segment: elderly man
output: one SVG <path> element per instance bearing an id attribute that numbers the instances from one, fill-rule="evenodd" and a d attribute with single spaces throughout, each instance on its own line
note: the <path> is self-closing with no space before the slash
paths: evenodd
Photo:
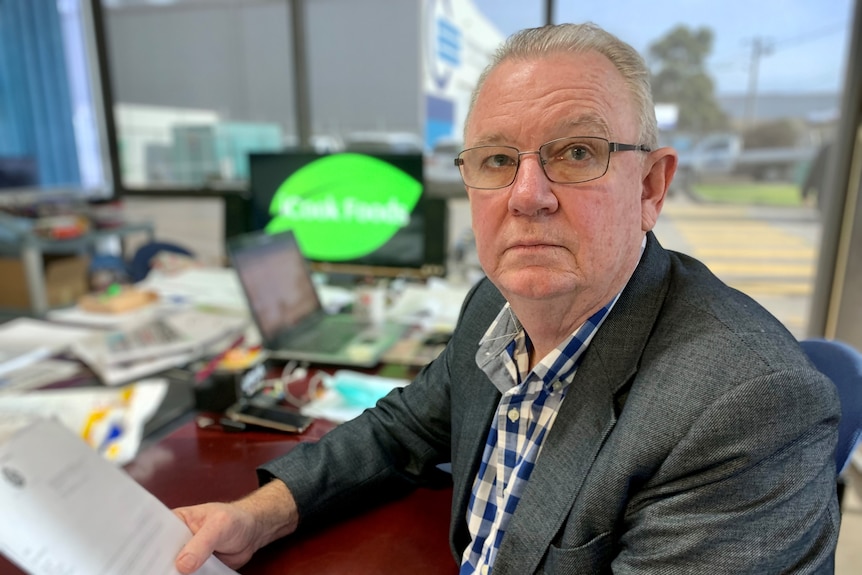
<path id="1" fill-rule="evenodd" d="M 230 565 L 241 565 L 260 547 L 308 523 L 336 517 L 344 501 L 368 501 L 423 481 L 440 462 L 451 462 L 454 491 L 450 538 L 461 573 L 523 574 L 528 573 L 831 573 L 839 522 L 832 455 L 839 409 L 833 385 L 807 362 L 792 335 L 754 301 L 723 284 L 695 259 L 662 249 L 652 232 L 676 166 L 676 152 L 657 146 L 656 125 L 645 63 L 631 47 L 593 25 L 561 25 L 521 31 L 506 42 L 479 81 L 465 128 L 466 149 L 457 158 L 469 197 L 479 258 L 487 277 L 466 298 L 459 324 L 446 350 L 407 387 L 392 393 L 360 417 L 337 428 L 315 444 L 304 444 L 259 470 L 263 487 L 238 502 L 177 509 L 195 535 L 178 556 L 177 568 L 188 574 L 213 551 Z"/>

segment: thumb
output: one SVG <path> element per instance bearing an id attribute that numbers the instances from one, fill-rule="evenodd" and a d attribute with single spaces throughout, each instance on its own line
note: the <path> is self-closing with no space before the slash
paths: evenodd
<path id="1" fill-rule="evenodd" d="M 204 561 L 203 557 L 194 551 L 189 549 L 189 545 L 186 545 L 179 553 L 175 562 L 176 569 L 183 575 L 190 575 L 202 566 Z"/>
<path id="2" fill-rule="evenodd" d="M 215 550 L 217 533 L 213 532 L 209 524 L 204 523 L 178 553 L 175 563 L 177 570 L 184 575 L 189 575 L 199 569 Z M 194 518 L 185 513 L 186 510 L 179 509 L 173 512 L 182 519 L 188 526 L 194 524 Z"/>

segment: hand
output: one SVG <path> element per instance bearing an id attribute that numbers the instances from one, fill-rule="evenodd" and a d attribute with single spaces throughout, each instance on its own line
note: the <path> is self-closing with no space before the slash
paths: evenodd
<path id="1" fill-rule="evenodd" d="M 283 482 L 275 480 L 257 490 L 246 497 L 233 503 L 211 503 L 175 509 L 174 513 L 183 520 L 192 532 L 194 537 L 179 551 L 175 564 L 180 573 L 188 575 L 200 568 L 212 553 L 228 566 L 235 569 L 246 563 L 255 551 L 274 540 L 295 531 L 298 521 L 298 515 L 294 499 Z"/>
<path id="2" fill-rule="evenodd" d="M 209 503 L 201 505 L 175 509 L 174 513 L 182 519 L 194 534 L 192 538 L 179 553 L 176 562 L 177 569 L 184 574 L 190 574 L 197 570 L 214 553 L 229 567 L 236 568 L 246 563 L 259 547 L 256 543 L 257 537 L 255 519 L 232 503 Z"/>

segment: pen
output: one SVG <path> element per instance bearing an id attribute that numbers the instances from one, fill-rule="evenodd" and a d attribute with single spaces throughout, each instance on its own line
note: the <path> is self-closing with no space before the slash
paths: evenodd
<path id="1" fill-rule="evenodd" d="M 222 359 L 224 359 L 227 354 L 241 345 L 245 339 L 244 335 L 239 335 L 228 347 L 208 361 L 202 368 L 195 373 L 194 377 L 195 383 L 200 384 L 210 376 L 215 370 Z"/>

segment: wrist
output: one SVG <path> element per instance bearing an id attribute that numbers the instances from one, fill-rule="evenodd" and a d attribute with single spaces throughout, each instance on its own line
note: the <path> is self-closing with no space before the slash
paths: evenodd
<path id="1" fill-rule="evenodd" d="M 258 549 L 270 543 L 295 531 L 298 525 L 299 518 L 296 503 L 286 484 L 280 480 L 275 479 L 235 503 L 238 507 L 249 515 L 256 545 Z"/>

